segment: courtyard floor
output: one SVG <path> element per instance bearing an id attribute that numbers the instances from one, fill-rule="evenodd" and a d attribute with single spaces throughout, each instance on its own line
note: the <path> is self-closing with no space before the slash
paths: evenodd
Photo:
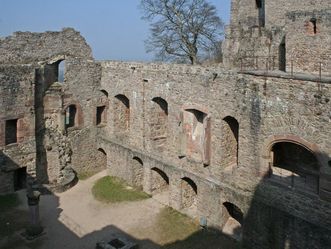
<path id="1" fill-rule="evenodd" d="M 60 248 L 75 249 L 94 249 L 97 241 L 108 241 L 116 237 L 128 239 L 137 243 L 141 249 L 174 248 L 228 249 L 237 248 L 236 242 L 229 238 L 214 231 L 205 231 L 197 230 L 188 234 L 184 239 L 182 234 L 166 237 L 162 235 L 162 228 L 159 227 L 158 221 L 160 213 L 166 207 L 157 201 L 151 198 L 145 200 L 133 202 L 127 202 L 115 204 L 107 204 L 95 200 L 91 192 L 92 187 L 95 181 L 106 175 L 106 171 L 103 171 L 85 180 L 80 181 L 75 187 L 63 193 L 46 195 L 41 196 L 40 207 L 40 211 L 41 223 L 44 228 L 44 234 L 38 238 L 32 241 L 26 241 L 20 234 L 25 230 L 18 226 L 17 231 L 9 236 L 0 239 L 0 249 L 56 249 Z M 17 215 L 13 219 L 24 219 L 23 216 L 27 216 L 27 207 L 25 197 L 25 191 L 20 191 L 19 195 L 22 200 L 20 206 L 16 209 Z M 208 246 L 200 241 L 208 241 Z M 9 226 L 11 224 L 0 224 Z"/>

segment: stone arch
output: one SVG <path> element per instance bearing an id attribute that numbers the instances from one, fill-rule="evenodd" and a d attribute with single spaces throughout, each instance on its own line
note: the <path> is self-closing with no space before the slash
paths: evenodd
<path id="1" fill-rule="evenodd" d="M 295 188 L 301 191 L 308 192 L 318 193 L 319 189 L 319 182 L 320 172 L 326 163 L 326 159 L 323 153 L 321 153 L 317 145 L 309 142 L 299 137 L 292 135 L 277 135 L 269 138 L 265 143 L 261 159 L 262 165 L 261 173 L 267 176 L 271 181 L 283 184 L 289 187 Z M 288 156 L 290 152 L 291 156 Z M 310 164 L 314 164 L 314 167 Z"/>
<path id="2" fill-rule="evenodd" d="M 284 142 L 288 142 L 293 143 L 299 145 L 303 147 L 307 150 L 314 154 L 319 162 L 320 166 L 324 166 L 324 160 L 325 160 L 322 155 L 323 155 L 316 144 L 312 143 L 309 142 L 297 136 L 293 135 L 275 135 L 268 138 L 263 145 L 262 158 L 265 162 L 263 166 L 267 168 L 269 167 L 269 163 L 271 159 L 271 153 L 270 153 L 272 148 L 275 143 Z"/>
<path id="3" fill-rule="evenodd" d="M 169 178 L 167 174 L 162 170 L 156 167 L 152 167 L 154 168 L 151 168 L 151 191 L 153 198 L 166 205 L 170 204 L 169 203 L 169 195 L 170 191 L 169 184 Z"/>
<path id="4" fill-rule="evenodd" d="M 244 220 L 244 215 L 242 211 L 239 207 L 234 204 L 230 202 L 224 202 L 222 206 L 222 225 L 221 223 L 222 228 L 222 232 L 238 240 L 240 240 L 242 236 L 242 228 Z"/>
<path id="5" fill-rule="evenodd" d="M 167 138 L 167 136 L 168 130 L 167 132 L 168 124 L 168 105 L 167 101 L 160 97 L 156 97 L 152 99 L 152 104 L 150 114 L 150 136 L 154 146 L 158 148 L 162 148 L 166 142 Z"/>
<path id="6" fill-rule="evenodd" d="M 100 90 L 100 91 L 104 96 L 108 98 L 109 95 L 107 91 L 103 89 Z"/>
<path id="7" fill-rule="evenodd" d="M 183 209 L 189 214 L 193 216 L 196 216 L 197 210 L 197 199 L 198 191 L 196 183 L 190 178 L 188 177 L 184 177 L 182 178 L 181 179 L 181 208 Z"/>
<path id="8" fill-rule="evenodd" d="M 296 143 L 290 142 L 288 141 L 284 142 L 280 142 L 274 143 L 271 149 L 270 172 L 270 177 L 278 183 L 282 183 L 288 187 L 299 189 L 303 191 L 318 193 L 319 183 L 319 171 L 320 167 L 317 159 L 313 153 L 302 146 Z"/>
<path id="9" fill-rule="evenodd" d="M 234 117 L 230 116 L 226 116 L 223 120 L 222 125 L 222 143 L 223 161 L 226 166 L 234 166 L 238 165 L 239 147 L 239 122 Z"/>
<path id="10" fill-rule="evenodd" d="M 132 159 L 131 169 L 132 175 L 132 185 L 133 185 L 141 189 L 142 189 L 143 185 L 144 173 L 144 164 L 141 158 L 134 156 Z"/>
<path id="11" fill-rule="evenodd" d="M 129 130 L 130 124 L 130 101 L 126 96 L 122 94 L 119 94 L 115 96 L 113 105 L 114 107 L 114 111 L 113 115 L 114 119 L 114 127 L 115 131 L 122 133 L 122 132 L 126 132 Z"/>
<path id="12" fill-rule="evenodd" d="M 98 148 L 97 151 L 97 161 L 100 169 L 106 169 L 107 167 L 107 155 L 106 151 L 102 148 Z"/>
<path id="13" fill-rule="evenodd" d="M 109 104 L 108 101 L 108 92 L 105 90 L 100 90 L 100 97 L 99 97 L 96 109 L 95 118 L 95 124 L 98 125 L 106 124 L 107 122 L 107 112 Z"/>

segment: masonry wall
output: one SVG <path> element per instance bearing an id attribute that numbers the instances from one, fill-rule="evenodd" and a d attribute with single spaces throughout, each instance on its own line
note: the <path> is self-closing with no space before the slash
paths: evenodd
<path id="1" fill-rule="evenodd" d="M 0 65 L 0 151 L 0 176 L 2 180 L 1 183 L 0 192 L 9 192 L 14 190 L 14 177 L 13 172 L 19 168 L 26 167 L 28 174 L 36 175 L 35 166 L 36 155 L 34 137 L 35 128 L 34 123 L 34 108 L 33 104 L 34 100 L 34 89 L 35 75 L 34 68 L 30 65 Z M 8 120 L 15 120 L 13 129 L 9 132 L 9 127 L 6 127 Z M 16 142 L 7 144 L 6 136 L 10 136 L 16 138 Z M 16 134 L 14 134 L 16 129 Z"/>
<path id="2" fill-rule="evenodd" d="M 313 3 L 309 1 L 292 2 L 286 1 L 273 1 L 233 0 L 231 10 L 231 22 L 226 31 L 225 41 L 223 46 L 224 58 L 224 63 L 226 67 L 235 67 L 247 70 L 279 70 L 290 72 L 292 71 L 318 74 L 321 62 L 323 75 L 329 75 L 329 68 L 330 60 L 328 54 L 329 49 L 330 29 L 328 24 L 330 15 L 330 1 L 318 1 Z M 257 2 L 265 2 L 265 25 L 259 24 L 259 18 Z M 307 31 L 307 26 L 312 19 L 317 24 L 317 33 L 313 35 Z M 286 56 L 281 54 L 281 44 L 284 44 L 286 51 Z M 286 69 L 279 65 L 283 59 L 287 64 Z"/>
<path id="3" fill-rule="evenodd" d="M 325 215 L 328 211 L 331 192 L 329 179 L 331 174 L 328 164 L 331 152 L 331 145 L 328 138 L 330 134 L 330 84 L 275 77 L 264 77 L 227 71 L 217 68 L 188 67 L 181 65 L 125 63 L 117 62 L 102 62 L 101 88 L 109 92 L 109 104 L 117 94 L 124 94 L 130 101 L 130 127 L 125 138 L 118 138 L 114 132 L 112 118 L 116 118 L 116 109 L 108 108 L 108 125 L 99 129 L 101 146 L 106 148 L 110 173 L 133 183 L 132 158 L 138 155 L 143 161 L 144 173 L 143 188 L 149 193 L 151 184 L 151 168 L 155 166 L 165 172 L 170 178 L 170 205 L 179 210 L 185 211 L 182 207 L 183 190 L 179 180 L 187 176 L 197 184 L 197 210 L 194 217 L 207 217 L 209 224 L 220 227 L 224 224 L 222 203 L 231 202 L 240 208 L 246 216 L 255 212 L 249 204 L 252 200 L 270 205 L 277 209 L 278 205 L 269 204 L 273 197 L 285 191 L 286 187 L 278 186 L 268 197 L 255 191 L 255 187 L 274 186 L 268 177 L 271 162 L 270 153 L 271 145 L 279 140 L 302 144 L 313 150 L 320 162 L 320 174 L 319 195 L 292 190 L 287 195 L 294 204 L 284 211 L 289 215 L 293 215 L 305 221 L 309 230 L 309 225 L 327 228 L 327 224 L 318 220 L 330 221 Z M 183 113 L 187 109 L 196 109 L 210 115 L 211 129 L 210 164 L 206 165 L 202 161 L 191 157 L 183 147 Z M 155 146 L 149 134 L 154 103 L 152 100 L 156 97 L 161 97 L 168 103 L 167 138 L 162 150 Z M 233 164 L 233 160 L 227 160 L 230 148 L 226 144 L 229 139 L 229 131 L 224 128 L 224 118 L 229 116 L 235 118 L 239 124 L 238 165 Z M 307 218 L 309 211 L 301 207 L 312 198 L 320 198 L 323 205 L 311 207 L 316 214 L 313 219 Z M 279 205 L 287 206 L 287 200 L 283 199 Z M 293 228 L 285 226 L 282 231 Z M 325 237 L 329 239 L 330 232 Z M 261 248 L 266 245 L 262 243 Z"/>
<path id="4" fill-rule="evenodd" d="M 100 79 L 100 72 L 98 64 L 93 61 L 92 53 L 84 38 L 74 29 L 67 28 L 59 32 L 32 33 L 28 32 L 17 32 L 10 36 L 0 40 L 1 63 L 1 92 L 2 96 L 0 122 L 1 120 L 0 145 L 4 145 L 5 124 L 7 119 L 17 119 L 17 147 L 9 146 L 15 153 L 8 151 L 7 146 L 3 148 L 2 152 L 7 159 L 16 163 L 19 167 L 28 166 L 28 174 L 36 178 L 40 183 L 61 184 L 67 184 L 75 176 L 70 168 L 79 169 L 92 167 L 96 149 L 95 142 L 95 111 L 98 100 L 98 87 Z M 65 116 L 66 108 L 70 105 L 75 105 L 77 109 L 75 127 L 65 129 Z M 14 181 L 10 175 L 15 168 L 11 167 L 3 177 L 12 180 L 4 181 L 2 192 L 10 192 L 14 189 L 7 184 Z M 58 73 L 60 60 L 65 62 L 64 82 L 59 82 Z M 31 147 L 25 148 L 22 142 L 29 141 Z M 18 157 L 25 158 L 21 162 Z M 5 168 L 5 162 L 1 167 Z M 32 156 L 27 156 L 29 152 Z M 72 157 L 73 153 L 77 157 Z"/>
<path id="5" fill-rule="evenodd" d="M 331 44 L 331 31 L 330 27 L 331 23 L 331 10 L 315 11 L 309 11 L 305 12 L 301 11 L 292 12 L 287 14 L 286 27 L 288 34 L 294 34 L 292 35 L 287 35 L 286 39 L 287 53 L 286 57 L 288 58 L 287 63 L 287 67 L 290 72 L 291 68 L 291 63 L 293 63 L 293 70 L 297 72 L 307 72 L 319 74 L 320 69 L 322 74 L 330 76 L 331 68 Z M 314 33 L 314 28 L 311 19 L 316 17 L 316 33 Z"/>

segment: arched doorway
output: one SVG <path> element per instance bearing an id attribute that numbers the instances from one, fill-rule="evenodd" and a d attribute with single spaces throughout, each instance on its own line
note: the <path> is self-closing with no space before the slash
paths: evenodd
<path id="1" fill-rule="evenodd" d="M 231 166 L 231 167 L 239 165 L 238 164 L 239 140 L 239 125 L 238 121 L 234 118 L 230 116 L 228 116 L 223 119 L 222 128 L 222 151 L 224 164 L 228 167 Z"/>
<path id="2" fill-rule="evenodd" d="M 165 172 L 158 168 L 155 167 L 151 169 L 151 191 L 153 198 L 157 200 L 161 203 L 167 205 L 169 204 L 169 178 Z"/>
<path id="3" fill-rule="evenodd" d="M 162 98 L 158 97 L 156 97 L 152 99 L 153 103 L 150 112 L 150 137 L 152 141 L 154 146 L 159 149 L 160 149 L 165 145 L 168 131 L 167 132 L 168 120 L 168 105 L 167 101 Z"/>
<path id="4" fill-rule="evenodd" d="M 130 102 L 128 98 L 124 95 L 120 94 L 115 96 L 113 105 L 114 109 L 113 117 L 114 119 L 114 125 L 115 131 L 119 132 L 120 133 L 124 133 L 129 131 L 130 123 Z"/>
<path id="5" fill-rule="evenodd" d="M 222 206 L 222 232 L 232 237 L 237 240 L 241 240 L 242 234 L 242 227 L 244 219 L 244 217 L 243 213 L 239 207 L 230 202 L 224 202 Z"/>
<path id="6" fill-rule="evenodd" d="M 270 153 L 270 178 L 274 181 L 285 186 L 307 192 L 318 193 L 319 183 L 319 163 L 314 153 L 307 148 L 302 145 L 289 141 L 280 141 L 282 142 L 277 142 L 272 145 Z"/>
<path id="7" fill-rule="evenodd" d="M 98 148 L 97 153 L 97 164 L 99 169 L 102 170 L 107 168 L 107 154 L 104 149 L 100 148 Z"/>
<path id="8" fill-rule="evenodd" d="M 143 161 L 138 157 L 133 157 L 132 160 L 132 184 L 140 189 L 144 188 L 143 187 L 144 170 L 143 165 Z"/>
<path id="9" fill-rule="evenodd" d="M 191 179 L 187 177 L 183 177 L 181 180 L 181 207 L 185 213 L 189 214 L 191 216 L 196 216 L 197 212 L 197 196 L 198 192 L 196 183 Z"/>

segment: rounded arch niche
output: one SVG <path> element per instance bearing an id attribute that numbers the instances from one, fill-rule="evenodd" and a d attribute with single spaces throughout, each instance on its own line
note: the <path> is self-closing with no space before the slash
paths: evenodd
<path id="1" fill-rule="evenodd" d="M 319 176 L 322 165 L 322 161 L 321 154 L 315 144 L 312 144 L 296 136 L 278 136 L 269 141 L 264 152 L 264 158 L 267 164 L 269 178 L 276 183 L 305 192 L 318 193 L 319 185 Z"/>

